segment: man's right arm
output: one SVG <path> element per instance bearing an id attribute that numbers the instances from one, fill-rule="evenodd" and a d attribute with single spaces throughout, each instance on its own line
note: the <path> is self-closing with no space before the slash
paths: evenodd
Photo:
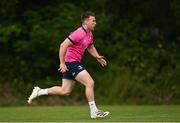
<path id="1" fill-rule="evenodd" d="M 63 73 L 66 72 L 68 70 L 65 64 L 65 56 L 67 49 L 67 48 L 73 44 L 67 37 L 60 45 L 59 52 L 59 54 L 60 66 L 58 70 L 61 70 L 59 71 Z"/>

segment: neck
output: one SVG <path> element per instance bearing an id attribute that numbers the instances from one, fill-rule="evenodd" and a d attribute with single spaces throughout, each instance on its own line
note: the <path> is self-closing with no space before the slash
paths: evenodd
<path id="1" fill-rule="evenodd" d="M 91 31 L 86 25 L 82 25 L 82 27 L 87 31 L 85 32 L 90 32 Z"/>

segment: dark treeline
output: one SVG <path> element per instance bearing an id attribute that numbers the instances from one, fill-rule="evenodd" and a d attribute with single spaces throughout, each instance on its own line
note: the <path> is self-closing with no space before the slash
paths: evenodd
<path id="1" fill-rule="evenodd" d="M 59 66 L 58 52 L 60 43 L 69 35 L 69 33 L 81 25 L 80 19 L 80 15 L 83 11 L 90 10 L 96 13 L 97 26 L 94 32 L 95 38 L 95 45 L 100 53 L 105 56 L 108 63 L 108 67 L 102 68 L 87 52 L 82 63 L 92 75 L 96 83 L 96 100 L 106 104 L 176 104 L 180 103 L 180 32 L 180 0 L 116 0 L 92 0 L 90 1 L 80 0 L 13 0 L 9 1 L 5 0 L 1 0 L 0 5 L 0 105 L 20 104 L 25 104 L 25 100 L 34 86 L 38 85 L 41 87 L 48 87 L 59 84 L 61 80 L 61 75 L 57 70 Z M 49 102 L 56 102 L 54 99 L 56 98 L 58 104 L 63 103 L 72 102 L 77 103 L 85 101 L 84 88 L 79 84 L 77 84 L 70 98 L 56 97 L 49 99 Z"/>

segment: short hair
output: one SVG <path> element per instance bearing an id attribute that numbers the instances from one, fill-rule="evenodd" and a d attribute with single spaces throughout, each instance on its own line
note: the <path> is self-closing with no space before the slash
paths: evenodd
<path id="1" fill-rule="evenodd" d="M 89 16 L 95 16 L 95 13 L 94 13 L 90 11 L 85 11 L 85 12 L 81 14 L 81 20 L 82 24 L 88 17 L 89 19 Z"/>

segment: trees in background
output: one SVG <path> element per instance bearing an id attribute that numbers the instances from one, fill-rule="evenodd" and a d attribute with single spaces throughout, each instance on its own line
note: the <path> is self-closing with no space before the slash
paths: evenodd
<path id="1" fill-rule="evenodd" d="M 58 52 L 60 43 L 76 28 L 81 25 L 79 17 L 81 13 L 86 10 L 90 10 L 96 12 L 97 24 L 95 32 L 95 44 L 99 51 L 104 55 L 108 62 L 107 68 L 102 68 L 86 53 L 83 62 L 86 67 L 96 80 L 96 86 L 97 99 L 109 104 L 130 103 L 161 103 L 179 103 L 179 99 L 180 94 L 179 90 L 180 72 L 180 56 L 179 52 L 180 42 L 179 44 L 180 36 L 180 19 L 179 15 L 180 11 L 180 5 L 178 0 L 153 0 L 149 1 L 137 0 L 114 0 L 113 2 L 109 0 L 89 1 L 84 1 L 78 0 L 74 1 L 56 0 L 51 1 L 45 0 L 33 0 L 29 1 L 21 0 L 13 0 L 9 2 L 5 0 L 1 0 L 0 5 L 0 69 L 0 85 L 11 84 L 16 90 L 20 98 L 28 94 L 34 85 L 39 85 L 43 87 L 51 86 L 58 83 L 62 76 L 57 71 L 59 64 Z M 83 92 L 83 88 L 78 86 L 76 89 L 77 95 Z"/>

